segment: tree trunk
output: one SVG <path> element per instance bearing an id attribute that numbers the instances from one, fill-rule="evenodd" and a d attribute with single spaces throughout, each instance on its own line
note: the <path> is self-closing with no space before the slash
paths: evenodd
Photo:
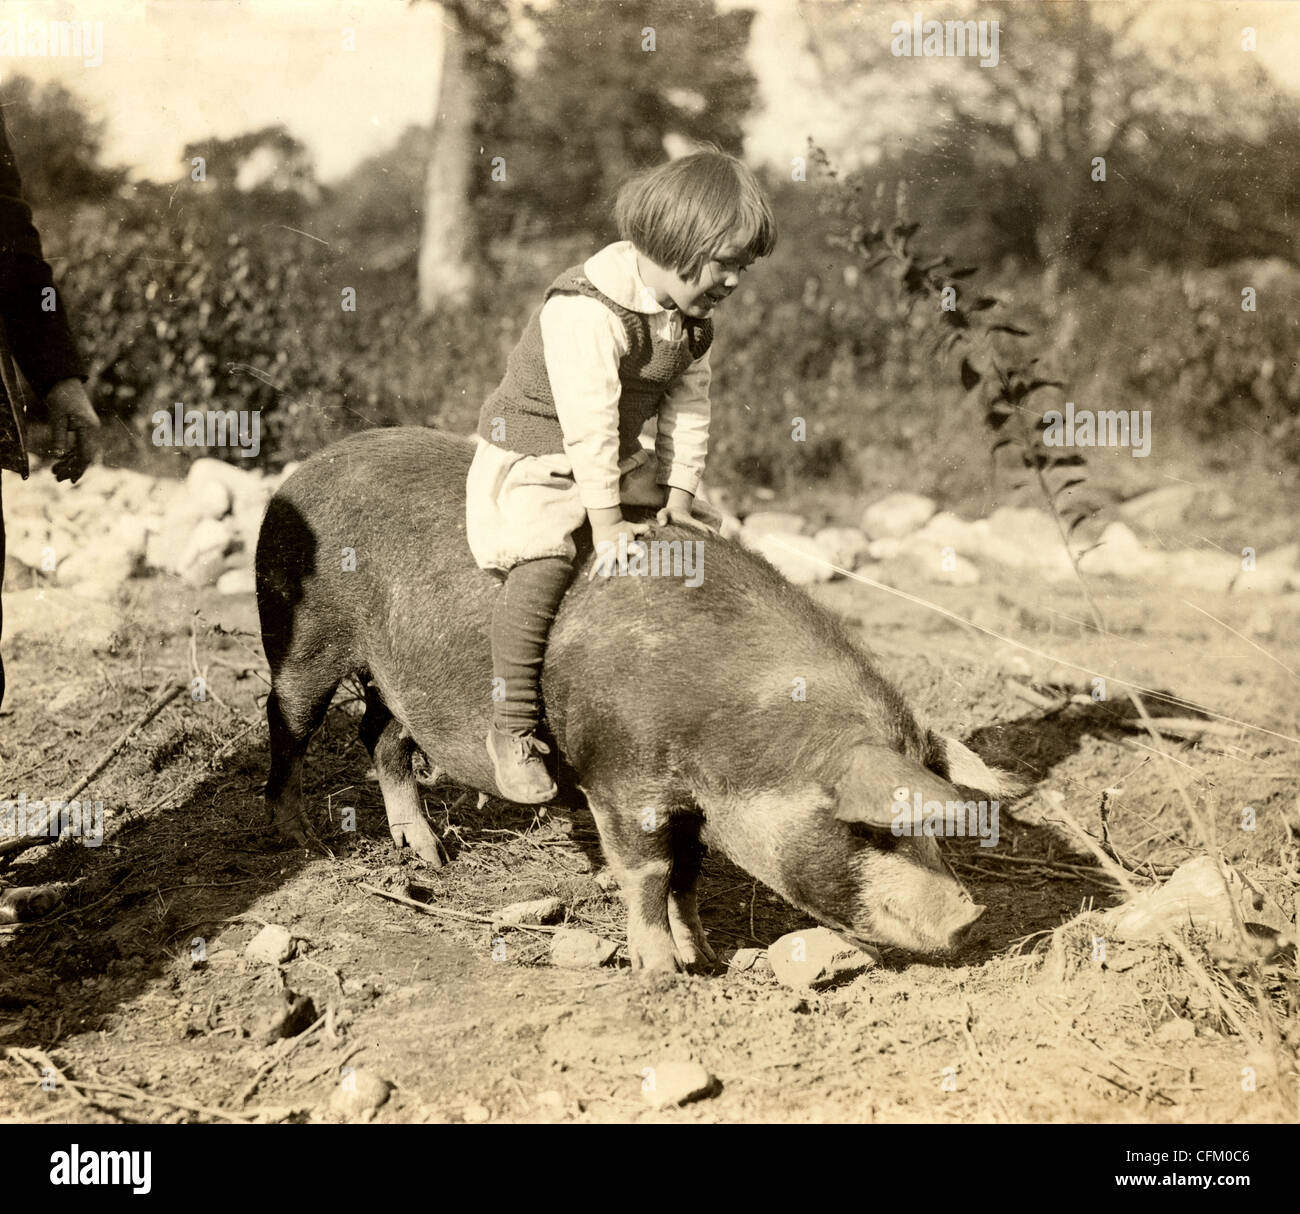
<path id="1" fill-rule="evenodd" d="M 434 120 L 424 194 L 424 220 L 418 264 L 418 300 L 422 314 L 463 307 L 470 301 L 478 275 L 480 256 L 477 229 L 469 195 L 475 158 L 474 129 L 477 99 L 474 76 L 468 61 L 464 34 L 454 13 L 443 7 L 444 50 L 439 94 Z"/>

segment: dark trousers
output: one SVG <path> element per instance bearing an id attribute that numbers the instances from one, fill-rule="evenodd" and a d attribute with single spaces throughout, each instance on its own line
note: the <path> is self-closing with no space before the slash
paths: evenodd
<path id="1" fill-rule="evenodd" d="M 493 724 L 498 730 L 517 735 L 532 734 L 539 724 L 541 707 L 540 678 L 549 630 L 574 569 L 564 557 L 547 557 L 524 562 L 510 569 L 494 603 L 491 630 L 493 682 Z"/>

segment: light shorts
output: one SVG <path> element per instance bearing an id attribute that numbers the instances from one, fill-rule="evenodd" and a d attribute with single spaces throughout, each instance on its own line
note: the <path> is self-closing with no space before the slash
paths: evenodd
<path id="1" fill-rule="evenodd" d="M 573 535 L 588 518 L 566 453 L 529 456 L 503 449 L 479 437 L 467 481 L 467 540 L 479 567 L 506 571 L 523 561 L 558 556 L 573 561 L 577 553 Z M 663 508 L 669 487 L 656 483 L 658 466 L 653 451 L 646 449 L 619 462 L 621 505 Z M 721 518 L 702 495 L 697 493 L 691 513 L 717 528 Z"/>

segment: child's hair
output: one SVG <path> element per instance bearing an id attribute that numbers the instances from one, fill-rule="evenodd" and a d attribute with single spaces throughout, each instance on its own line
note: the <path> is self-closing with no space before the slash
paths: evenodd
<path id="1" fill-rule="evenodd" d="M 636 175 L 621 187 L 614 207 L 619 235 L 656 263 L 670 269 L 688 281 L 695 281 L 731 231 L 740 232 L 744 250 L 751 260 L 771 254 L 778 234 L 770 206 L 752 172 L 739 160 L 711 146 Z"/>

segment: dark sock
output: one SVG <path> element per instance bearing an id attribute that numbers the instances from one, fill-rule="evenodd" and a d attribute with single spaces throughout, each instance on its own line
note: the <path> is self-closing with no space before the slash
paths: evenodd
<path id="1" fill-rule="evenodd" d="M 571 563 L 563 557 L 533 559 L 512 567 L 497 595 L 493 610 L 491 633 L 493 677 L 504 681 L 505 698 L 493 703 L 493 723 L 499 730 L 520 735 L 534 732 L 540 719 L 540 676 L 549 629 L 573 571 Z"/>

